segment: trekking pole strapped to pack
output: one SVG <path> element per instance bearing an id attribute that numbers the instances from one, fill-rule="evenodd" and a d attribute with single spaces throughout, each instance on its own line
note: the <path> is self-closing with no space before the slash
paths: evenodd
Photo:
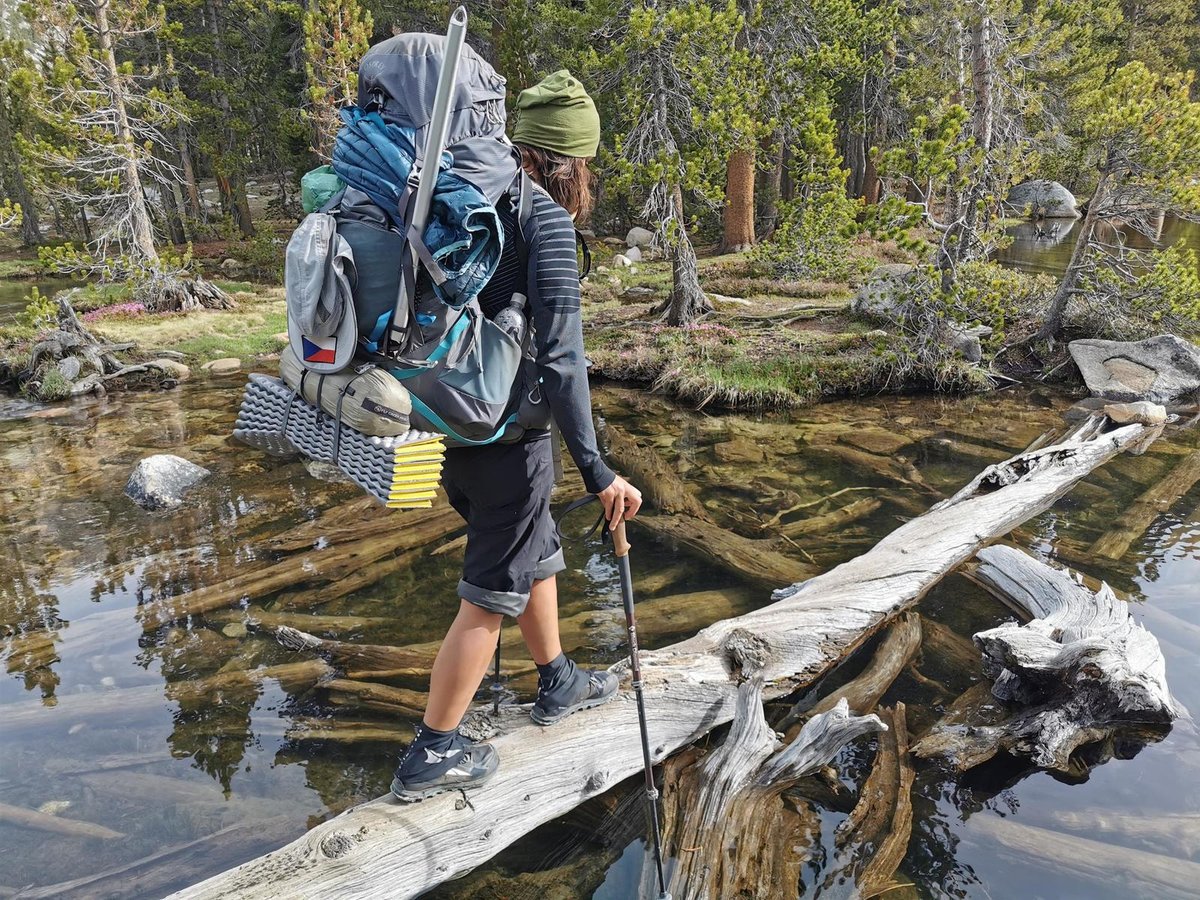
<path id="1" fill-rule="evenodd" d="M 416 295 L 415 287 L 418 260 L 424 262 L 431 276 L 436 279 L 440 270 L 425 247 L 424 236 L 450 125 L 450 104 L 452 92 L 457 81 L 459 64 L 467 28 L 467 11 L 460 5 L 451 16 L 446 37 L 441 70 L 439 74 L 421 165 L 413 169 L 409 179 L 409 190 L 413 188 L 414 175 L 416 180 L 415 195 L 408 199 L 403 217 L 409 249 L 405 266 L 401 272 L 401 289 L 397 298 L 389 332 L 390 337 L 383 349 L 386 354 L 398 342 L 403 346 L 406 341 L 409 318 Z"/>

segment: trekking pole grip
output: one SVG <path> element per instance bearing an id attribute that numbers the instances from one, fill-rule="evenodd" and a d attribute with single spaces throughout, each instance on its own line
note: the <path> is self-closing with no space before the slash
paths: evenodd
<path id="1" fill-rule="evenodd" d="M 627 556 L 631 547 L 626 534 L 626 522 L 623 516 L 612 531 L 613 543 L 615 555 L 619 558 Z"/>

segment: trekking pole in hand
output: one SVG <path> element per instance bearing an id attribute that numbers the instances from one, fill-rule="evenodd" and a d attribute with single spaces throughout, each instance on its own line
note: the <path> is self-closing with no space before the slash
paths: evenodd
<path id="1" fill-rule="evenodd" d="M 653 849 L 660 891 L 659 900 L 671 900 L 666 888 L 662 859 L 661 836 L 657 804 L 658 792 L 655 784 L 648 732 L 644 693 L 640 667 L 631 571 L 628 557 L 630 546 L 626 534 L 626 524 L 623 516 L 612 531 L 613 542 L 620 578 L 623 601 L 629 639 L 632 682 L 635 692 L 638 712 L 644 765 L 645 788 L 653 829 Z M 614 515 L 621 515 L 622 510 L 614 510 Z"/>

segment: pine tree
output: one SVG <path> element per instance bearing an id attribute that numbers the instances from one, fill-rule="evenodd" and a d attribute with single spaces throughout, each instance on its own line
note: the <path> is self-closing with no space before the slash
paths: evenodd
<path id="1" fill-rule="evenodd" d="M 119 9 L 109 1 L 46 0 L 40 8 L 43 24 L 48 26 L 60 51 L 52 56 L 40 118 L 58 128 L 54 141 L 39 137 L 38 145 L 48 165 L 63 173 L 54 186 L 71 203 L 93 210 L 94 233 L 86 255 L 63 248 L 44 256 L 64 270 L 85 270 L 110 278 L 133 279 L 136 295 L 152 308 L 228 304 L 223 293 L 199 279 L 186 279 L 179 261 L 161 256 L 156 247 L 151 202 L 173 188 L 178 172 L 160 158 L 155 149 L 168 145 L 160 126 L 180 113 L 169 108 L 162 94 L 147 89 L 154 77 L 137 74 L 131 61 L 118 58 L 118 40 L 147 34 L 162 27 L 162 10 L 152 10 L 143 2 L 126 1 Z"/>
<path id="2" fill-rule="evenodd" d="M 358 61 L 368 48 L 373 25 L 372 15 L 353 0 L 309 0 L 303 19 L 305 42 L 305 66 L 309 107 L 308 112 L 313 128 L 313 149 L 325 161 L 331 157 L 333 140 L 339 125 L 337 106 L 356 101 Z"/>
<path id="3" fill-rule="evenodd" d="M 672 289 L 666 312 L 669 325 L 688 326 L 712 307 L 700 287 L 696 254 L 687 231 L 684 197 L 685 190 L 714 204 L 722 198 L 721 179 L 730 147 L 740 96 L 730 66 L 739 59 L 735 41 L 743 21 L 733 5 L 720 10 L 698 0 L 660 6 L 652 1 L 634 3 L 624 15 L 624 23 L 603 62 L 616 92 L 626 99 L 613 149 L 620 184 L 644 193 L 642 216 L 654 226 L 672 261 Z"/>
<path id="4" fill-rule="evenodd" d="M 18 39 L 0 41 L 0 196 L 5 196 L 20 209 L 19 219 L 9 222 L 9 227 L 19 225 L 22 244 L 32 246 L 41 242 L 40 222 L 32 185 L 36 168 L 27 150 L 33 122 L 30 106 L 40 85 L 26 41 Z"/>
<path id="5" fill-rule="evenodd" d="M 1038 339 L 1049 339 L 1060 335 L 1069 301 L 1092 291 L 1105 277 L 1104 270 L 1134 277 L 1123 243 L 1103 239 L 1104 228 L 1118 222 L 1153 238 L 1163 213 L 1200 219 L 1200 103 L 1191 99 L 1195 76 L 1191 74 L 1161 75 L 1150 71 L 1142 62 L 1131 62 L 1120 68 L 1109 81 L 1078 97 L 1073 136 L 1099 178 L 1078 233 L 1065 274 L 1050 303 Z"/>

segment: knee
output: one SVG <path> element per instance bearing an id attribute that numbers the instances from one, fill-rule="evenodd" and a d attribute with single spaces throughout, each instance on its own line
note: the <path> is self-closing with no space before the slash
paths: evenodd
<path id="1" fill-rule="evenodd" d="M 500 613 L 492 612 L 474 604 L 467 600 L 460 598 L 460 607 L 457 618 L 465 625 L 469 627 L 478 627 L 494 630 L 499 628 L 503 617 Z"/>

